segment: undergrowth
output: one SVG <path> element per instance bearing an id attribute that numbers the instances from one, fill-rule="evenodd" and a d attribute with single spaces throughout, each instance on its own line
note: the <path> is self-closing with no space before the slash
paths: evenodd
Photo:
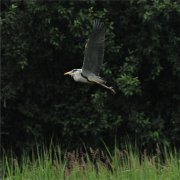
<path id="1" fill-rule="evenodd" d="M 2 179 L 7 180 L 24 180 L 22 179 L 31 180 L 65 180 L 63 179 L 72 180 L 93 180 L 97 179 L 102 180 L 110 179 L 115 180 L 161 180 L 175 180 L 180 179 L 180 161 L 178 152 L 169 148 L 161 148 L 161 150 L 157 144 L 156 152 L 152 154 L 148 154 L 148 150 L 144 150 L 141 154 L 136 147 L 135 148 L 130 145 L 127 145 L 123 148 L 119 148 L 115 147 L 113 151 L 110 151 L 106 146 L 105 150 L 88 148 L 79 149 L 69 152 L 62 152 L 60 146 L 52 146 L 49 148 L 38 148 L 34 150 L 28 155 L 25 151 L 21 157 L 22 158 L 15 158 L 14 155 L 8 153 L 4 153 L 2 160 Z"/>

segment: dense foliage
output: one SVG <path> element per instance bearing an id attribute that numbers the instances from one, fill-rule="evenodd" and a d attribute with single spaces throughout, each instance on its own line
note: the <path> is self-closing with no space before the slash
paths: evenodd
<path id="1" fill-rule="evenodd" d="M 15 147 L 28 146 L 34 142 L 34 138 L 39 140 L 50 139 L 52 136 L 58 138 L 63 145 L 68 143 L 75 146 L 82 142 L 96 145 L 102 139 L 109 144 L 113 143 L 115 136 L 118 141 L 122 141 L 128 137 L 130 141 L 136 139 L 139 144 L 151 146 L 155 143 L 173 143 L 177 145 L 180 141 L 180 25 L 180 2 L 171 0 L 132 0 L 113 2 L 88 2 L 28 1 L 11 1 L 3 0 L 2 5 L 1 23 L 2 27 L 2 80 L 1 84 L 2 126 L 2 137 L 4 146 L 11 144 Z M 74 82 L 71 78 L 64 77 L 63 73 L 74 68 L 80 68 L 83 60 L 84 45 L 92 28 L 91 22 L 96 18 L 100 19 L 106 24 L 106 46 L 104 63 L 102 67 L 101 74 L 116 90 L 118 94 L 114 95 L 102 88 Z"/>

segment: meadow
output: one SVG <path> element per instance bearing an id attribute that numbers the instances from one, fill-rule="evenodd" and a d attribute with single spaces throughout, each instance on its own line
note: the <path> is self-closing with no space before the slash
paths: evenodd
<path id="1" fill-rule="evenodd" d="M 179 153 L 175 149 L 165 148 L 160 148 L 158 145 L 155 149 L 155 153 L 151 154 L 146 150 L 145 150 L 140 153 L 137 148 L 127 145 L 126 147 L 120 148 L 115 147 L 113 151 L 110 152 L 107 147 L 104 150 L 88 148 L 80 149 L 68 152 L 62 152 L 60 146 L 52 146 L 49 148 L 38 148 L 30 153 L 24 152 L 22 156 L 18 159 L 12 155 L 3 154 L 2 167 L 3 173 L 2 179 L 5 180 L 65 180 L 63 179 L 72 180 L 97 180 L 95 179 L 104 180 L 122 180 L 176 180 L 180 179 L 180 162 Z"/>

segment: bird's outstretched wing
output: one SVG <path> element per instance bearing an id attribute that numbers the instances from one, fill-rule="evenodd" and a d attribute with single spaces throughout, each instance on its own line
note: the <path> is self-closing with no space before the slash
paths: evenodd
<path id="1" fill-rule="evenodd" d="M 86 75 L 92 74 L 99 75 L 100 67 L 102 65 L 103 61 L 104 53 L 105 35 L 105 28 L 103 23 L 102 23 L 98 20 L 94 20 L 93 25 L 93 29 L 92 33 L 89 38 L 85 46 L 84 61 L 83 60 L 82 72 L 85 76 Z"/>

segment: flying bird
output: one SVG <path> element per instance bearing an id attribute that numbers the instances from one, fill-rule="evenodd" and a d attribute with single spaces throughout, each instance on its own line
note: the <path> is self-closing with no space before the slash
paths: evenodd
<path id="1" fill-rule="evenodd" d="M 82 69 L 74 69 L 68 72 L 64 73 L 64 75 L 70 75 L 75 81 L 80 82 L 92 84 L 96 84 L 100 85 L 109 90 L 113 93 L 115 94 L 116 93 L 113 88 L 114 87 L 105 86 L 106 82 L 104 79 L 99 76 L 100 70 L 101 64 L 102 66 L 104 56 L 105 36 L 105 28 L 103 23 L 98 20 L 94 20 L 93 23 L 93 29 L 91 34 L 85 46 L 84 59 Z"/>

